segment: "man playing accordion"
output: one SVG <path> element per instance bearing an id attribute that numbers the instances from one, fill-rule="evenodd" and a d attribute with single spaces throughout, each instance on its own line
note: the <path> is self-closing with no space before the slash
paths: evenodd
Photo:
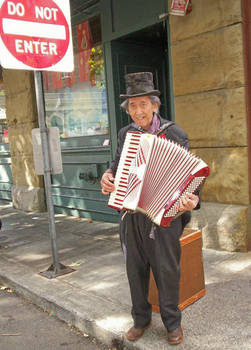
<path id="1" fill-rule="evenodd" d="M 150 272 L 151 266 L 159 293 L 160 314 L 164 325 L 167 331 L 167 340 L 169 344 L 178 344 L 182 342 L 183 336 L 181 325 L 181 312 L 178 307 L 179 299 L 180 259 L 181 251 L 179 239 L 182 233 L 188 217 L 191 210 L 199 208 L 199 196 L 188 192 L 181 200 L 179 206 L 179 211 L 184 213 L 172 221 L 169 227 L 163 227 L 156 225 L 145 215 L 139 212 L 133 213 L 120 212 L 120 236 L 122 248 L 126 258 L 126 266 L 132 302 L 132 314 L 134 325 L 124 334 L 128 340 L 135 341 L 142 336 L 145 330 L 151 326 L 152 307 L 148 300 L 148 295 Z M 137 131 L 163 136 L 175 142 L 188 149 L 189 147 L 186 133 L 174 123 L 163 119 L 158 113 L 160 104 L 159 91 L 154 89 L 152 73 L 148 72 L 126 74 L 126 94 L 120 96 L 123 101 L 121 105 L 131 117 L 133 122 L 119 131 L 118 136 L 118 144 L 115 159 L 111 162 L 111 166 L 103 175 L 101 181 L 102 193 L 106 195 L 115 191 L 114 180 L 127 131 Z"/>

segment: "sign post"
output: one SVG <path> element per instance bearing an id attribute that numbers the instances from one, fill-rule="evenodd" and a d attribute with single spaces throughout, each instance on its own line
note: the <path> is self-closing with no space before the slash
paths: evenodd
<path id="1" fill-rule="evenodd" d="M 48 140 L 48 129 L 45 122 L 45 109 L 42 78 L 42 70 L 50 71 L 69 72 L 74 70 L 72 43 L 69 0 L 0 0 L 0 62 L 3 67 L 9 69 L 15 69 L 34 70 L 34 74 L 38 119 L 41 136 L 41 144 L 43 156 L 44 178 L 47 205 L 49 220 L 49 227 L 51 242 L 53 264 L 45 271 L 39 274 L 48 278 L 53 278 L 74 271 L 74 270 L 59 263 L 53 203 L 51 189 L 51 175 L 52 171 Z"/>
<path id="2" fill-rule="evenodd" d="M 44 180 L 45 186 L 47 207 L 49 219 L 49 228 L 50 234 L 53 264 L 46 271 L 40 272 L 40 276 L 41 275 L 48 278 L 53 278 L 65 274 L 75 271 L 69 267 L 63 265 L 59 262 L 57 245 L 56 238 L 56 230 L 54 216 L 54 209 L 52 197 L 51 186 L 51 162 L 48 141 L 48 129 L 45 123 L 45 112 L 44 99 L 42 85 L 42 74 L 38 71 L 34 71 L 35 81 L 35 85 L 37 105 L 39 125 L 41 136 L 41 141 L 43 153 L 44 173 Z"/>

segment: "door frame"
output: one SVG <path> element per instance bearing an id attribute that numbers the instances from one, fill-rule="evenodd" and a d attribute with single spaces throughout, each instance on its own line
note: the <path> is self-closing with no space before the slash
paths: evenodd
<path id="1" fill-rule="evenodd" d="M 115 69 L 113 61 L 114 60 L 113 55 L 112 47 L 113 43 L 112 41 L 107 41 L 103 43 L 105 66 L 105 72 L 107 88 L 107 95 L 108 113 L 110 133 L 112 155 L 111 153 L 112 159 L 116 153 L 117 144 L 118 122 L 118 118 L 116 114 L 116 108 L 115 93 L 116 83 L 114 80 L 114 69 Z M 165 59 L 166 69 L 167 75 L 165 80 L 166 84 L 165 90 L 166 92 L 166 96 L 165 100 L 169 100 L 168 109 L 168 119 L 175 121 L 174 97 L 173 90 L 172 67 L 171 53 L 170 36 L 170 26 L 168 18 L 162 21 L 164 30 L 166 34 L 166 40 Z M 116 41 L 123 40 L 123 37 L 119 38 L 116 38 Z M 159 22 L 155 23 L 158 24 Z"/>

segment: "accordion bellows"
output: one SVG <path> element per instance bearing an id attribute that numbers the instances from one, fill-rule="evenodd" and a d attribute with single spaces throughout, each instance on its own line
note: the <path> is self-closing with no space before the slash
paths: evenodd
<path id="1" fill-rule="evenodd" d="M 162 226 L 169 226 L 172 220 L 181 213 L 178 211 L 180 199 L 188 193 L 193 193 L 203 182 L 209 174 L 209 168 L 205 162 L 178 144 L 170 140 L 149 134 L 142 134 L 134 132 L 128 132 L 126 137 L 117 171 L 115 178 L 115 186 L 116 190 L 110 195 L 108 206 L 120 210 L 127 210 L 141 212 L 148 216 L 155 224 Z"/>

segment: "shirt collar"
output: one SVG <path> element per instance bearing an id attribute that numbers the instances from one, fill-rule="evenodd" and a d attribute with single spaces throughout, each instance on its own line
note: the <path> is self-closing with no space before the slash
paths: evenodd
<path id="1" fill-rule="evenodd" d="M 154 113 L 152 121 L 152 124 L 151 124 L 149 129 L 147 131 L 145 130 L 141 127 L 137 126 L 137 124 L 136 123 L 132 123 L 133 127 L 134 127 L 138 130 L 142 132 L 143 132 L 143 131 L 148 133 L 153 134 L 157 131 L 159 130 L 161 124 L 160 117 L 156 114 L 158 113 Z"/>
<path id="2" fill-rule="evenodd" d="M 154 114 L 151 126 L 150 127 L 148 130 L 148 133 L 153 134 L 158 130 L 159 130 L 160 126 L 160 120 L 157 114 L 155 112 Z"/>

